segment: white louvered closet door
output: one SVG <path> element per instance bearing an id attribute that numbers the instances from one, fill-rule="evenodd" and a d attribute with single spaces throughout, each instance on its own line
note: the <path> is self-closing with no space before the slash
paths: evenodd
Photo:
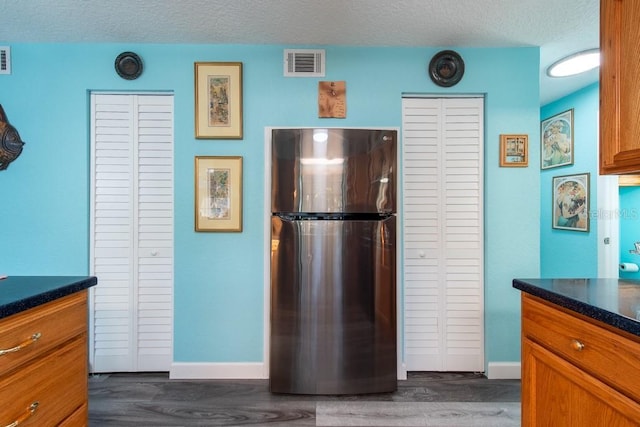
<path id="1" fill-rule="evenodd" d="M 404 195 L 403 205 L 404 229 L 405 352 L 407 371 L 484 371 L 483 260 L 483 98 L 403 98 L 403 161 Z"/>
<path id="2" fill-rule="evenodd" d="M 172 358 L 173 314 L 173 150 L 174 141 L 173 95 L 101 94 L 93 93 L 91 97 L 92 188 L 91 201 L 91 272 L 98 277 L 98 286 L 91 289 L 90 310 L 90 362 L 92 372 L 169 371 Z"/>

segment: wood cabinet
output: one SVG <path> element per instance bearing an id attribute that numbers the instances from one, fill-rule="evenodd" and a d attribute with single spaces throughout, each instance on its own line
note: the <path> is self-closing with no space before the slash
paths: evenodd
<path id="1" fill-rule="evenodd" d="M 640 171 L 640 63 L 637 59 L 640 52 L 640 14 L 640 3 L 636 0 L 601 0 L 600 23 L 601 66 L 600 71 L 600 174 L 626 174 Z"/>
<path id="2" fill-rule="evenodd" d="M 87 398 L 88 393 L 87 294 L 84 290 L 21 312 L 0 320 L 0 400 L 2 407 L 0 414 L 0 426 L 12 425 L 29 426 L 86 426 L 88 422 Z"/>
<path id="3" fill-rule="evenodd" d="M 640 337 L 620 332 L 601 323 L 559 307 L 527 294 L 522 294 L 522 426 L 638 426 L 640 422 L 640 384 L 637 380 L 637 373 L 640 369 Z"/>

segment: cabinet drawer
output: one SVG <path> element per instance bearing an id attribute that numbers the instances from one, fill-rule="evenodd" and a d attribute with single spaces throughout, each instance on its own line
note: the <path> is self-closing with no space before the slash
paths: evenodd
<path id="1" fill-rule="evenodd" d="M 23 363 L 49 350 L 86 331 L 87 317 L 87 294 L 85 290 L 25 311 L 0 320 L 0 369 L 0 375 L 4 375 Z M 3 351 L 14 349 L 2 355 Z"/>
<path id="2" fill-rule="evenodd" d="M 58 427 L 71 427 L 88 426 L 88 405 L 85 403 L 79 408 L 69 417 L 62 422 Z"/>
<path id="3" fill-rule="evenodd" d="M 621 336 L 609 330 L 545 304 L 528 296 L 523 295 L 522 302 L 522 321 L 523 335 L 562 357 L 597 378 L 635 400 L 640 402 L 640 383 L 637 379 L 637 373 L 640 368 L 640 340 L 635 340 Z"/>
<path id="4" fill-rule="evenodd" d="M 0 426 L 9 425 L 19 419 L 24 419 L 19 426 L 51 426 L 58 425 L 86 402 L 87 391 L 87 345 L 86 334 L 51 352 L 48 356 L 36 360 L 7 377 L 0 380 L 0 402 L 2 402 L 2 410 L 0 414 Z M 37 402 L 37 407 L 30 415 L 26 416 L 29 407 Z"/>

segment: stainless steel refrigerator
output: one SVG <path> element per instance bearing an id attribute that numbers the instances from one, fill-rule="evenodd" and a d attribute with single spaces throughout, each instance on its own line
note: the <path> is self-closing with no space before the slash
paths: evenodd
<path id="1" fill-rule="evenodd" d="M 272 132 L 271 259 L 270 389 L 274 393 L 319 394 L 356 394 L 394 391 L 397 385 L 396 316 L 396 221 L 397 131 L 386 130 L 345 129 L 277 129 Z"/>

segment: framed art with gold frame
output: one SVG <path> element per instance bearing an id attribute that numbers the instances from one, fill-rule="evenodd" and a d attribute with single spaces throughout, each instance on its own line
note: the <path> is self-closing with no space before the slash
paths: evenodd
<path id="1" fill-rule="evenodd" d="M 206 232 L 242 232 L 242 156 L 195 156 L 195 230 Z"/>
<path id="2" fill-rule="evenodd" d="M 528 135 L 524 134 L 500 134 L 500 167 L 528 167 Z"/>
<path id="3" fill-rule="evenodd" d="M 201 139 L 242 139 L 243 135 L 242 84 L 242 62 L 195 62 L 195 137 Z"/>

